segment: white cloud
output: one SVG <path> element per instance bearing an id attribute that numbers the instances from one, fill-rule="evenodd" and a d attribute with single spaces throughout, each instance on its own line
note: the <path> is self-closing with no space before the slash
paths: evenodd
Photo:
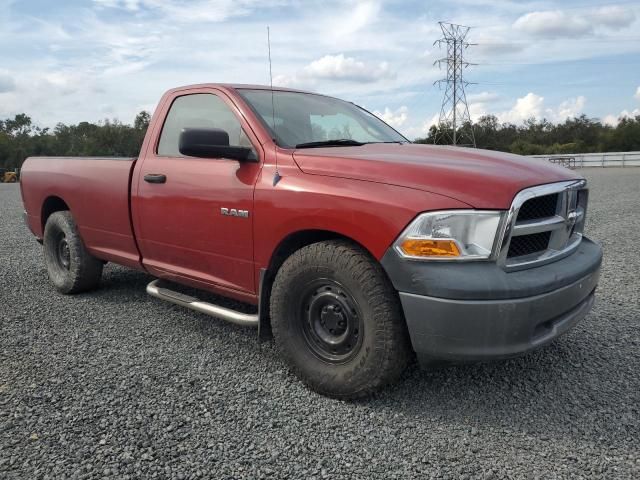
<path id="1" fill-rule="evenodd" d="M 616 5 L 602 7 L 596 10 L 592 13 L 588 15 L 596 25 L 598 24 L 612 28 L 617 28 L 626 27 L 632 24 L 636 18 L 633 10 Z"/>
<path id="2" fill-rule="evenodd" d="M 544 97 L 531 92 L 523 97 L 517 99 L 515 105 L 508 111 L 498 115 L 498 116 L 502 122 L 519 123 L 525 120 L 533 117 L 538 118 L 542 115 L 544 104 Z"/>
<path id="3" fill-rule="evenodd" d="M 619 122 L 618 117 L 612 114 L 608 114 L 602 118 L 602 122 L 603 124 L 615 127 L 618 123 Z"/>
<path id="4" fill-rule="evenodd" d="M 624 110 L 617 115 L 609 114 L 603 117 L 602 122 L 603 123 L 614 127 L 618 125 L 618 124 L 622 118 L 634 118 L 640 115 L 640 109 L 637 108 L 631 111 Z"/>
<path id="5" fill-rule="evenodd" d="M 436 114 L 428 120 L 421 123 L 416 126 L 410 126 L 402 128 L 401 131 L 409 140 L 414 140 L 420 138 L 424 138 L 428 136 L 429 130 L 432 125 L 436 125 L 439 120 L 439 116 L 440 115 Z"/>
<path id="6" fill-rule="evenodd" d="M 351 35 L 361 30 L 376 20 L 381 8 L 380 2 L 376 1 L 356 0 L 347 3 L 344 10 L 348 13 L 339 15 L 336 21 L 335 27 L 333 29 L 333 34 L 337 36 L 342 36 Z"/>
<path id="7" fill-rule="evenodd" d="M 480 117 L 488 114 L 489 110 L 488 106 L 494 103 L 500 99 L 500 96 L 494 92 L 483 91 L 483 92 L 476 93 L 467 95 L 470 117 L 474 122 L 479 120 Z"/>
<path id="8" fill-rule="evenodd" d="M 63 116 L 68 110 L 77 111 L 90 108 L 95 117 L 96 110 L 92 102 L 86 102 L 87 98 L 96 98 L 96 92 L 89 78 L 71 71 L 49 72 L 36 72 L 26 71 L 21 73 L 13 90 L 2 95 L 2 100 L 0 104 L 0 118 L 12 116 L 19 113 L 28 113 L 38 125 L 43 119 L 50 120 L 43 126 L 54 126 L 57 122 L 66 120 Z"/>
<path id="9" fill-rule="evenodd" d="M 534 36 L 559 38 L 560 37 L 581 37 L 593 33 L 595 28 L 618 29 L 630 26 L 635 20 L 635 14 L 632 8 L 625 8 L 621 6 L 613 5 L 590 10 L 572 10 L 568 11 L 562 10 L 534 11 L 521 16 L 514 22 L 513 27 L 518 30 L 528 33 Z"/>
<path id="10" fill-rule="evenodd" d="M 625 109 L 617 115 L 609 114 L 603 117 L 602 122 L 608 125 L 612 126 L 616 126 L 622 118 L 634 118 L 640 115 L 640 108 L 636 108 L 631 111 Z M 640 102 L 640 85 L 634 94 L 634 98 Z"/>
<path id="11" fill-rule="evenodd" d="M 580 96 L 562 101 L 557 107 L 546 107 L 544 97 L 531 92 L 523 97 L 517 99 L 513 107 L 509 110 L 501 113 L 497 115 L 500 121 L 518 124 L 528 119 L 533 118 L 540 119 L 545 118 L 550 121 L 555 122 L 563 122 L 568 118 L 572 118 L 580 115 L 585 107 L 586 99 L 584 96 Z"/>
<path id="12" fill-rule="evenodd" d="M 397 129 L 401 127 L 407 122 L 408 116 L 409 111 L 407 106 L 402 106 L 395 110 L 391 110 L 389 107 L 385 107 L 384 111 L 382 112 L 376 110 L 375 109 L 373 113 L 384 121 L 388 124 Z"/>
<path id="13" fill-rule="evenodd" d="M 586 102 L 586 97 L 582 96 L 577 96 L 579 97 L 569 99 L 561 102 L 557 109 L 553 110 L 546 110 L 552 120 L 561 122 L 569 118 L 573 118 L 579 116 L 583 112 Z"/>
<path id="14" fill-rule="evenodd" d="M 478 102 L 474 103 L 469 103 L 469 113 L 470 117 L 473 122 L 477 122 L 480 118 L 488 114 L 488 110 L 486 104 L 482 102 Z"/>
<path id="15" fill-rule="evenodd" d="M 337 55 L 326 55 L 319 59 L 312 62 L 303 69 L 303 74 L 307 77 L 314 79 L 323 79 L 340 80 L 358 82 L 373 82 L 383 78 L 388 78 L 394 76 L 391 71 L 387 62 L 383 62 L 376 64 L 367 63 L 357 60 L 352 57 L 347 57 L 343 54 Z"/>
<path id="16" fill-rule="evenodd" d="M 96 4 L 102 8 L 121 9 L 133 13 L 139 12 L 145 9 L 168 17 L 174 21 L 193 23 L 221 22 L 229 18 L 248 15 L 257 6 L 266 6 L 285 4 L 287 0 L 277 0 L 273 1 L 265 0 L 92 0 Z"/>
<path id="17" fill-rule="evenodd" d="M 277 75 L 273 77 L 273 85 L 279 87 L 290 88 L 294 87 L 299 86 L 301 82 L 296 75 Z"/>
<path id="18" fill-rule="evenodd" d="M 395 79 L 395 74 L 391 71 L 388 62 L 377 63 L 358 60 L 352 57 L 348 57 L 343 54 L 337 55 L 326 55 L 308 64 L 298 71 L 291 74 L 278 74 L 274 76 L 274 86 L 289 87 L 294 87 L 314 90 L 318 82 L 346 82 L 355 84 L 372 83 L 385 79 Z"/>
<path id="19" fill-rule="evenodd" d="M 139 0 L 93 0 L 98 6 L 106 8 L 122 8 L 129 11 L 135 11 L 139 10 L 140 6 L 143 2 Z"/>
<path id="20" fill-rule="evenodd" d="M 500 96 L 493 92 L 481 92 L 476 94 L 468 95 L 470 117 L 475 123 L 484 115 L 495 115 L 500 123 L 509 123 L 520 124 L 526 120 L 533 118 L 540 120 L 544 118 L 554 123 L 563 122 L 568 118 L 579 116 L 586 104 L 586 98 L 582 96 L 567 99 L 561 102 L 556 107 L 546 105 L 544 97 L 531 92 L 521 98 L 517 98 L 514 104 L 509 110 L 498 112 L 490 106 L 500 100 Z M 440 115 L 436 114 L 427 121 L 417 125 L 406 125 L 402 130 L 408 138 L 421 138 L 427 135 L 430 127 L 438 123 Z M 378 111 L 373 113 L 385 119 Z M 393 112 L 386 112 L 390 117 Z"/>
<path id="21" fill-rule="evenodd" d="M 569 13 L 559 10 L 553 11 L 539 11 L 528 13 L 518 18 L 513 24 L 514 28 L 536 36 L 555 37 L 569 37 L 582 36 L 591 32 L 593 28 L 592 24 L 584 18 L 578 15 Z"/>

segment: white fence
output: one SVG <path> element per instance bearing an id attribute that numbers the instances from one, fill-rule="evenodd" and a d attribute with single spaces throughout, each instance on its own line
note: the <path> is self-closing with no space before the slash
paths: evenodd
<path id="1" fill-rule="evenodd" d="M 574 154 L 538 155 L 532 155 L 531 157 L 536 158 L 545 159 L 553 163 L 557 163 L 566 167 L 572 168 L 593 167 L 640 167 L 640 150 L 633 152 L 620 152 L 598 153 Z"/>

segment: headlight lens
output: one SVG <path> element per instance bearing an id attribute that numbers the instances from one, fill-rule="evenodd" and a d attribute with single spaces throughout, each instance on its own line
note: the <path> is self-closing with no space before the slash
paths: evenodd
<path id="1" fill-rule="evenodd" d="M 418 216 L 405 230 L 400 236 L 394 245 L 396 249 L 403 257 L 408 258 L 428 260 L 461 260 L 488 259 L 492 253 L 496 237 L 504 212 L 468 210 L 453 210 L 424 213 Z"/>

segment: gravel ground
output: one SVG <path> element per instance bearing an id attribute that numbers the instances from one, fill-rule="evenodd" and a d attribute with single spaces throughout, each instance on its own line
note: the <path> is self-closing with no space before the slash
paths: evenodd
<path id="1" fill-rule="evenodd" d="M 148 297 L 143 290 L 150 277 L 112 265 L 107 266 L 101 291 L 67 298 L 56 293 L 47 281 L 41 249 L 22 224 L 19 190 L 15 185 L 0 185 L 0 478 L 333 478 L 640 478 L 640 332 L 640 288 L 637 243 L 640 233 L 640 169 L 583 170 L 592 184 L 588 228 L 591 237 L 605 245 L 604 269 L 595 310 L 578 326 L 551 346 L 518 359 L 491 364 L 458 366 L 427 372 L 410 369 L 401 382 L 369 400 L 351 403 L 330 400 L 306 390 L 282 365 L 271 342 L 257 346 L 255 333 Z"/>

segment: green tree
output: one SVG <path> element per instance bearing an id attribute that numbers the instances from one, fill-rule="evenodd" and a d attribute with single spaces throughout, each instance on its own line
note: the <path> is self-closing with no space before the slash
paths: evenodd
<path id="1" fill-rule="evenodd" d="M 480 118 L 473 126 L 477 148 L 497 150 L 527 155 L 536 154 L 562 154 L 619 151 L 633 151 L 640 150 L 640 115 L 633 118 L 622 118 L 615 128 L 583 115 L 570 119 L 558 124 L 554 124 L 545 119 L 527 119 L 521 126 L 508 123 L 500 123 L 496 117 L 488 115 Z M 427 137 L 415 141 L 418 143 L 434 143 L 442 137 L 440 127 L 435 125 L 430 128 Z"/>

